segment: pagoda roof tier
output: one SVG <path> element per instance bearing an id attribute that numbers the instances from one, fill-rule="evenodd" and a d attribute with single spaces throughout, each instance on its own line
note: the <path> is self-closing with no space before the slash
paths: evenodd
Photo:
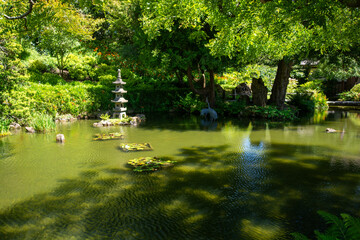
<path id="1" fill-rule="evenodd" d="M 120 97 L 121 98 L 116 98 L 113 100 L 111 100 L 112 102 L 117 103 L 126 103 L 129 101 L 124 98 Z"/>
<path id="2" fill-rule="evenodd" d="M 121 88 L 119 89 L 111 91 L 114 93 L 127 93 L 127 91 Z"/>
<path id="3" fill-rule="evenodd" d="M 122 108 L 114 108 L 113 111 L 118 112 L 118 111 L 123 112 L 127 110 L 128 109 L 124 107 Z"/>
<path id="4" fill-rule="evenodd" d="M 116 84 L 121 85 L 119 84 L 123 85 L 127 83 L 121 80 L 123 79 L 118 79 L 114 82 L 112 83 L 114 84 Z"/>

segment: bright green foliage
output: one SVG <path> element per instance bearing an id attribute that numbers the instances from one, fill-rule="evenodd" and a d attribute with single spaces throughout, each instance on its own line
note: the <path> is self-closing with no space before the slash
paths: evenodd
<path id="1" fill-rule="evenodd" d="M 336 55 L 338 56 L 328 57 L 323 60 L 312 73 L 310 76 L 310 79 L 317 79 L 321 78 L 327 80 L 345 80 L 351 77 L 360 77 L 360 67 L 358 59 L 352 57 L 341 55 Z"/>
<path id="2" fill-rule="evenodd" d="M 318 213 L 326 222 L 330 226 L 326 229 L 324 233 L 317 230 L 315 230 L 316 239 L 321 240 L 355 240 L 360 239 L 360 219 L 351 216 L 347 214 L 341 214 L 341 218 L 326 212 L 322 211 L 318 211 Z M 295 240 L 309 240 L 305 235 L 298 233 L 293 233 L 292 235 Z"/>
<path id="3" fill-rule="evenodd" d="M 94 71 L 96 64 L 96 58 L 90 54 L 84 56 L 71 53 L 70 55 L 69 53 L 67 60 L 66 67 L 69 72 L 70 78 L 75 80 L 79 80 L 94 79 L 96 75 L 95 71 Z"/>
<path id="4" fill-rule="evenodd" d="M 4 91 L 9 91 L 16 84 L 22 81 L 21 75 L 25 73 L 25 69 L 20 59 L 20 55 L 23 47 L 19 43 L 18 36 L 11 31 L 12 25 L 4 20 L 5 19 L 0 18 L 0 99 L 1 95 Z"/>
<path id="5" fill-rule="evenodd" d="M 61 85 L 54 85 L 31 83 L 28 85 L 20 87 L 10 93 L 4 94 L 4 102 L 0 107 L 4 116 L 11 117 L 19 120 L 20 123 L 26 123 L 30 121 L 33 112 L 45 113 L 55 117 L 56 114 L 71 114 L 74 116 L 81 114 L 90 114 L 100 109 L 106 109 L 110 108 L 112 96 L 110 89 L 100 85 L 95 85 L 82 83 Z"/>
<path id="6" fill-rule="evenodd" d="M 105 121 L 109 119 L 110 119 L 110 115 L 106 113 L 107 114 L 101 114 L 100 119 L 104 120 Z"/>
<path id="7" fill-rule="evenodd" d="M 7 119 L 0 118 L 0 137 L 5 136 L 10 134 L 9 129 L 10 121 L 11 120 Z"/>
<path id="8" fill-rule="evenodd" d="M 53 116 L 43 113 L 36 113 L 31 116 L 31 119 L 29 123 L 29 126 L 34 128 L 36 132 L 42 132 L 51 131 L 55 130 L 56 126 Z"/>
<path id="9" fill-rule="evenodd" d="M 276 73 L 276 68 L 265 65 L 254 64 L 250 64 L 236 71 L 232 68 L 227 69 L 227 71 L 220 76 L 219 75 L 215 76 L 216 83 L 221 85 L 225 89 L 233 89 L 242 83 L 247 83 L 245 84 L 250 85 L 252 81 L 252 78 L 259 78 L 261 77 L 264 82 L 266 87 L 270 90 Z"/>
<path id="10" fill-rule="evenodd" d="M 345 91 L 347 92 L 340 93 L 339 98 L 342 101 L 360 101 L 360 84 L 358 84 L 354 86 L 350 91 Z"/>
<path id="11" fill-rule="evenodd" d="M 128 164 L 135 168 L 133 170 L 133 171 L 138 172 L 150 172 L 159 170 L 166 167 L 171 167 L 177 161 L 173 161 L 155 157 L 142 157 L 140 158 L 133 159 L 128 161 Z"/>

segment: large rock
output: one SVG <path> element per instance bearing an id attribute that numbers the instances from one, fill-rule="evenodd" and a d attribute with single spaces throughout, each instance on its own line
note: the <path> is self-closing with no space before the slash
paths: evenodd
<path id="1" fill-rule="evenodd" d="M 21 127 L 21 125 L 17 123 L 13 122 L 15 123 L 11 123 L 9 126 L 9 129 L 20 129 Z"/>
<path id="2" fill-rule="evenodd" d="M 34 128 L 30 127 L 25 127 L 26 131 L 30 133 L 35 133 L 35 132 Z"/>
<path id="3" fill-rule="evenodd" d="M 268 91 L 262 79 L 263 78 L 253 78 L 252 81 L 251 89 L 253 98 L 252 97 L 253 103 L 254 105 L 263 107 L 266 106 L 267 99 L 267 95 Z"/>
<path id="4" fill-rule="evenodd" d="M 245 101 L 247 105 L 248 104 L 250 103 L 251 89 L 244 83 L 242 83 L 235 88 L 236 94 L 237 95 L 239 95 L 239 101 Z"/>
<path id="5" fill-rule="evenodd" d="M 56 137 L 56 141 L 61 143 L 65 142 L 65 138 L 63 134 L 57 134 Z"/>

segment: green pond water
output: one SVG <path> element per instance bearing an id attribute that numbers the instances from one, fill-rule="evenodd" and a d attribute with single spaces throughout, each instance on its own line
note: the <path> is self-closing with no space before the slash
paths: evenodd
<path id="1" fill-rule="evenodd" d="M 332 112 L 326 116 L 295 124 L 284 124 L 256 121 L 227 119 L 213 124 L 204 124 L 199 118 L 172 116 L 148 116 L 146 123 L 136 127 L 122 126 L 102 128 L 92 128 L 93 121 L 80 121 L 73 123 L 58 125 L 56 132 L 45 134 L 29 134 L 21 131 L 0 140 L 0 239 L 291 239 L 290 232 L 301 232 L 311 237 L 314 229 L 324 229 L 326 225 L 316 212 L 321 209 L 333 214 L 346 213 L 360 217 L 360 115 L 356 113 Z M 126 164 L 128 160 L 145 156 L 167 157 L 177 162 L 174 167 L 151 173 L 135 173 Z M 121 152 L 119 144 L 126 143 L 150 143 L 154 150 L 146 152 Z M 95 133 L 120 132 L 125 135 L 124 139 L 104 141 L 92 141 Z M 56 133 L 64 133 L 66 140 L 65 144 L 55 143 Z M 326 128 L 332 128 L 345 132 L 325 133 Z"/>

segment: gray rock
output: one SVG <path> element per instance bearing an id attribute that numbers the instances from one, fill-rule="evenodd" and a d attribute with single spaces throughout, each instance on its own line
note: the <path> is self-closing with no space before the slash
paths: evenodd
<path id="1" fill-rule="evenodd" d="M 21 125 L 17 123 L 13 122 L 15 123 L 11 123 L 9 126 L 10 129 L 20 129 L 21 127 Z"/>
<path id="2" fill-rule="evenodd" d="M 26 131 L 30 133 L 35 133 L 35 132 L 34 128 L 30 127 L 25 127 Z"/>

